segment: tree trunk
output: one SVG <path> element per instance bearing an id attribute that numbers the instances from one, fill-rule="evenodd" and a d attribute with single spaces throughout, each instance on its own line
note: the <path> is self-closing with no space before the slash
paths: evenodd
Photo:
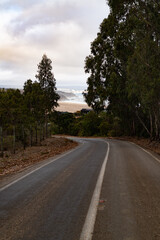
<path id="1" fill-rule="evenodd" d="M 38 142 L 38 131 L 37 122 L 36 124 L 36 146 Z"/>
<path id="2" fill-rule="evenodd" d="M 133 135 L 134 137 L 136 133 L 135 128 L 135 120 L 133 119 L 132 127 L 133 131 Z"/>
<path id="3" fill-rule="evenodd" d="M 42 140 L 42 126 L 40 124 L 40 144 Z"/>
<path id="4" fill-rule="evenodd" d="M 1 157 L 3 158 L 4 153 L 3 146 L 3 129 L 4 128 L 0 127 L 0 134 L 1 148 Z"/>
<path id="5" fill-rule="evenodd" d="M 44 124 L 42 128 L 43 136 L 43 141 L 45 138 L 44 130 L 45 128 Z"/>
<path id="6" fill-rule="evenodd" d="M 46 139 L 48 136 L 48 124 L 47 113 L 45 116 L 45 127 Z"/>
<path id="7" fill-rule="evenodd" d="M 15 150 L 16 138 L 16 133 L 15 126 L 13 126 L 13 152 L 15 155 L 16 148 Z"/>
<path id="8" fill-rule="evenodd" d="M 145 130 L 146 130 L 150 137 L 151 139 L 151 134 L 147 127 L 143 121 L 139 116 L 137 111 L 136 110 L 136 115 L 140 122 L 143 126 Z"/>
<path id="9" fill-rule="evenodd" d="M 151 112 L 150 115 L 150 129 L 151 137 L 151 141 L 153 138 L 153 120 Z"/>
<path id="10" fill-rule="evenodd" d="M 51 124 L 49 129 L 50 137 L 52 136 L 51 129 Z"/>
<path id="11" fill-rule="evenodd" d="M 155 136 L 157 141 L 159 138 L 159 133 L 158 122 L 158 118 L 156 114 L 157 113 L 154 113 L 155 117 Z"/>
<path id="12" fill-rule="evenodd" d="M 23 141 L 23 148 L 25 151 L 26 147 L 26 139 L 25 134 L 24 125 L 22 125 L 22 129 Z"/>
<path id="13" fill-rule="evenodd" d="M 30 126 L 30 145 L 32 148 L 33 144 L 33 132 L 31 124 Z"/>

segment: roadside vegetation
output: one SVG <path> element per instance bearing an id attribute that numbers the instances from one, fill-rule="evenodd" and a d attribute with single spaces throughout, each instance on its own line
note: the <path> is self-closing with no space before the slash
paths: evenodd
<path id="1" fill-rule="evenodd" d="M 53 112 L 51 115 L 51 119 L 52 123 L 51 128 L 52 133 L 57 134 L 63 134 L 77 136 L 84 137 L 95 136 L 108 137 L 121 136 L 122 134 L 120 120 L 119 118 L 114 118 L 106 112 L 100 112 L 98 115 L 97 113 L 93 111 L 89 111 L 89 112 L 85 114 L 82 112 L 77 112 L 73 114 L 71 113 L 63 112 L 65 113 L 57 112 Z"/>
<path id="2" fill-rule="evenodd" d="M 75 147 L 79 144 L 75 142 L 62 137 L 60 138 L 56 138 L 52 137 L 46 139 L 42 141 L 40 145 L 30 146 L 28 146 L 25 150 L 19 149 L 17 149 L 16 154 L 12 154 L 0 159 L 0 181 L 6 175 L 11 174 L 15 172 L 17 172 L 29 166 L 50 158 L 67 151 Z"/>
<path id="3" fill-rule="evenodd" d="M 85 58 L 85 71 L 89 76 L 87 80 L 87 88 L 83 94 L 86 102 L 94 111 L 77 118 L 70 115 L 70 120 L 66 127 L 61 126 L 57 126 L 58 131 L 80 136 L 99 136 L 116 137 L 127 136 L 148 138 L 152 141 L 160 141 L 160 48 L 160 2 L 151 0 L 107 0 L 110 8 L 110 14 L 103 21 L 100 26 L 100 29 L 95 39 L 91 44 L 91 54 Z"/>
<path id="4" fill-rule="evenodd" d="M 56 81 L 52 72 L 51 60 L 44 54 L 41 61 L 38 65 L 38 69 L 36 77 L 38 81 L 27 80 L 24 84 L 23 91 L 16 89 L 0 89 L 0 147 L 1 157 L 3 157 L 3 154 L 9 150 L 15 153 L 16 150 L 23 147 L 25 150 L 26 146 L 31 146 L 39 144 L 43 140 L 51 135 L 49 118 L 51 113 L 58 104 L 57 102 L 59 98 L 58 94 L 56 92 Z"/>
<path id="5" fill-rule="evenodd" d="M 85 59 L 85 70 L 89 75 L 87 82 L 88 87 L 84 94 L 85 99 L 89 106 L 93 108 L 97 114 L 106 108 L 105 104 L 107 103 L 107 113 L 115 122 L 117 126 L 117 118 L 121 134 L 126 135 L 148 137 L 152 140 L 160 140 L 160 52 L 160 2 L 156 0 L 109 0 L 108 3 L 110 7 L 110 13 L 108 17 L 104 19 L 100 26 L 100 30 L 96 38 L 91 44 L 91 54 Z"/>

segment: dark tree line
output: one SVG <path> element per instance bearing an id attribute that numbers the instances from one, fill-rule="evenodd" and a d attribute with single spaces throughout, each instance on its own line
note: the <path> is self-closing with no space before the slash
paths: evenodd
<path id="1" fill-rule="evenodd" d="M 9 141 L 15 153 L 16 143 L 21 142 L 24 148 L 29 144 L 30 145 L 36 144 L 43 139 L 48 136 L 49 132 L 48 126 L 49 124 L 49 118 L 51 113 L 58 104 L 59 95 L 56 92 L 56 81 L 52 72 L 52 61 L 45 55 L 43 55 L 42 59 L 38 66 L 38 71 L 36 77 L 38 81 L 27 80 L 24 84 L 23 92 L 17 89 L 0 89 L 0 143 L 2 155 L 3 155 L 3 150 L 8 146 L 7 142 Z"/>
<path id="2" fill-rule="evenodd" d="M 156 0 L 110 0 L 108 3 L 110 7 L 110 13 L 108 17 L 104 19 L 100 26 L 100 30 L 96 38 L 91 45 L 91 54 L 85 59 L 85 70 L 89 75 L 87 82 L 88 86 L 87 91 L 84 92 L 84 96 L 87 103 L 98 113 L 107 107 L 107 113 L 115 117 L 118 117 L 121 123 L 121 129 L 124 135 L 129 135 L 148 136 L 152 139 L 160 140 L 160 53 L 160 2 Z"/>

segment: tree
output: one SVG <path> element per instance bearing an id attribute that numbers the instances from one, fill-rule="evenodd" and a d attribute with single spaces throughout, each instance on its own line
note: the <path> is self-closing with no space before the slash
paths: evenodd
<path id="1" fill-rule="evenodd" d="M 1 133 L 4 133 L 3 136 L 5 138 L 7 138 L 8 134 L 10 137 L 12 134 L 13 142 L 13 151 L 15 154 L 15 148 L 16 134 L 19 134 L 18 129 L 21 123 L 26 121 L 26 116 L 24 112 L 24 99 L 22 93 L 17 89 L 1 89 L 0 92 L 0 123 Z M 2 138 L 2 134 L 1 134 L 1 138 Z M 2 144 L 2 139 L 1 141 Z"/>
<path id="2" fill-rule="evenodd" d="M 38 80 L 41 88 L 42 88 L 44 94 L 44 98 L 45 116 L 46 136 L 47 138 L 48 115 L 54 108 L 58 106 L 58 104 L 57 102 L 60 97 L 59 96 L 56 92 L 56 78 L 55 80 L 54 75 L 52 72 L 52 65 L 51 67 L 52 61 L 44 54 L 41 61 L 38 65 L 38 73 L 36 76 L 36 77 Z"/>
<path id="3" fill-rule="evenodd" d="M 0 125 L 2 126 L 6 126 L 10 124 L 11 124 L 15 125 L 19 123 L 20 119 L 22 118 L 23 106 L 24 105 L 23 96 L 20 91 L 21 90 L 15 89 L 3 89 L 1 90 L 0 91 Z"/>
<path id="4" fill-rule="evenodd" d="M 91 74 L 87 80 L 88 88 L 84 95 L 87 103 L 96 111 L 100 111 L 104 107 L 104 103 L 107 99 L 108 105 L 107 111 L 115 117 L 119 117 L 123 132 L 129 134 L 132 132 L 135 134 L 139 128 L 140 123 L 150 137 L 160 138 L 160 114 L 159 109 L 160 99 L 159 95 L 160 87 L 160 73 L 159 69 L 160 49 L 160 13 L 159 15 L 160 4 L 157 0 L 146 0 L 110 0 L 108 1 L 111 11 L 107 19 L 104 19 L 100 27 L 100 31 L 97 35 L 97 38 L 91 43 L 91 54 L 86 58 L 85 65 L 85 72 Z"/>
<path id="5" fill-rule="evenodd" d="M 40 129 L 40 133 L 41 131 L 41 127 L 43 130 L 43 126 L 45 121 L 45 107 L 44 102 L 45 98 L 43 90 L 40 85 L 37 81 L 33 82 L 29 79 L 24 85 L 24 93 L 23 91 L 24 97 L 24 101 L 26 109 L 28 122 L 30 134 L 30 145 L 32 145 L 32 139 L 34 128 L 36 131 L 36 145 L 38 141 L 38 126 Z"/>
<path id="6" fill-rule="evenodd" d="M 105 102 L 108 101 L 108 110 L 109 110 L 117 116 L 124 120 L 128 118 L 127 124 L 124 126 L 130 128 L 130 118 L 133 116 L 129 108 L 128 94 L 126 88 L 126 71 L 127 73 L 126 64 L 126 60 L 128 56 L 132 53 L 132 45 L 129 44 L 130 38 L 129 39 L 130 32 L 124 24 L 119 24 L 116 16 L 111 13 L 108 18 L 103 20 L 102 24 L 100 26 L 100 31 L 98 34 L 96 39 L 92 42 L 91 47 L 91 55 L 86 58 L 85 65 L 85 71 L 90 74 L 87 82 L 88 84 L 88 89 L 84 95 L 87 103 L 97 112 L 102 110 L 105 106 Z"/>
<path id="7" fill-rule="evenodd" d="M 57 107 L 58 105 L 57 101 L 58 101 L 60 97 L 59 96 L 56 92 L 56 78 L 55 80 L 54 75 L 52 72 L 52 65 L 51 67 L 52 61 L 44 54 L 41 61 L 38 65 L 38 73 L 36 76 L 44 93 L 45 98 L 44 101 L 46 111 L 49 112 L 55 108 L 53 107 Z"/>
<path id="8" fill-rule="evenodd" d="M 24 83 L 24 93 L 23 91 L 24 97 L 24 101 L 28 112 L 28 116 L 29 116 L 34 120 L 32 121 L 36 121 L 40 123 L 44 122 L 45 110 L 44 102 L 45 98 L 43 90 L 40 85 L 40 83 L 36 82 L 38 81 L 32 82 L 32 80 L 26 80 L 28 81 Z"/>

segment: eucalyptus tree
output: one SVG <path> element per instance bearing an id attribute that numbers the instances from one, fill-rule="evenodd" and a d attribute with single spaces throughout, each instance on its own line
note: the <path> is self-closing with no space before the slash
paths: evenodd
<path id="1" fill-rule="evenodd" d="M 136 30 L 137 39 L 136 44 L 133 55 L 129 58 L 128 63 L 128 82 L 129 94 L 131 98 L 135 98 L 137 100 L 136 109 L 136 113 L 141 122 L 151 138 L 158 139 L 160 138 L 160 120 L 159 122 L 160 114 L 159 108 L 160 100 L 160 94 L 159 96 L 160 88 L 160 68 L 159 70 L 160 61 L 160 2 L 148 0 L 149 1 L 138 1 L 139 8 L 135 15 L 139 22 L 139 26 Z M 140 111 L 142 117 L 138 116 Z"/>
<path id="2" fill-rule="evenodd" d="M 102 110 L 105 106 L 106 100 L 108 103 L 108 107 L 107 109 L 124 120 L 126 121 L 125 127 L 131 129 L 130 119 L 133 114 L 130 110 L 130 106 L 126 87 L 127 75 L 127 69 L 126 62 L 129 56 L 133 53 L 134 45 L 134 40 L 130 45 L 131 28 L 126 28 L 126 24 L 131 25 L 133 24 L 131 20 L 129 23 L 123 22 L 120 24 L 115 14 L 111 13 L 106 20 L 105 18 L 100 26 L 100 31 L 97 35 L 97 38 L 92 42 L 91 47 L 91 54 L 86 58 L 85 63 L 85 72 L 90 74 L 90 75 L 87 81 L 88 87 L 87 91 L 84 94 L 86 101 L 95 111 Z"/>
<path id="3" fill-rule="evenodd" d="M 84 94 L 86 101 L 94 110 L 99 111 L 104 108 L 104 104 L 107 99 L 108 103 L 108 111 L 109 111 L 116 116 L 120 117 L 123 126 L 128 129 L 128 134 L 131 130 L 135 132 L 136 124 L 138 130 L 139 128 L 138 120 L 150 137 L 154 137 L 159 138 L 159 108 L 160 98 L 159 94 L 160 90 L 160 75 L 159 64 L 160 54 L 159 50 L 160 44 L 160 3 L 155 0 L 117 0 L 110 0 L 108 3 L 110 7 L 110 13 L 108 18 L 104 19 L 100 27 L 100 31 L 97 35 L 97 38 L 91 43 L 91 54 L 85 59 L 85 72 L 90 74 L 87 81 L 88 85 L 88 89 Z"/>

